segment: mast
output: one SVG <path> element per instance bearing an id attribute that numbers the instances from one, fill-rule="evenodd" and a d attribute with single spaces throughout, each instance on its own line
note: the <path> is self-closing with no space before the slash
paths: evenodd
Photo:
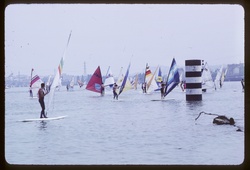
<path id="1" fill-rule="evenodd" d="M 53 100 L 55 89 L 58 84 L 60 80 L 60 79 L 63 69 L 64 62 L 66 54 L 66 51 L 68 47 L 70 41 L 72 30 L 69 35 L 67 43 L 63 53 L 63 55 L 58 66 L 58 68 L 56 72 L 55 76 L 51 85 L 50 91 L 49 93 L 48 108 L 46 114 L 47 117 L 47 113 L 50 112 L 51 106 Z"/>

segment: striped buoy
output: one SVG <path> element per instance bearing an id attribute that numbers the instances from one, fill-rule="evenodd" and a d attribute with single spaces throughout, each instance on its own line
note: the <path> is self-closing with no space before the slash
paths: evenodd
<path id="1" fill-rule="evenodd" d="M 201 63 L 202 65 L 202 60 L 185 60 L 185 68 L 186 86 L 186 101 L 198 101 L 202 100 L 202 83 L 201 72 L 202 68 Z"/>

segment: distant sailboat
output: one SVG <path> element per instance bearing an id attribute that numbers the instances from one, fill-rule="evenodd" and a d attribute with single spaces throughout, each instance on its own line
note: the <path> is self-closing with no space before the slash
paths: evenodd
<path id="1" fill-rule="evenodd" d="M 86 87 L 87 91 L 88 90 L 102 94 L 103 90 L 102 89 L 103 82 L 102 84 L 102 77 L 100 67 L 99 65 L 91 77 Z"/>
<path id="2" fill-rule="evenodd" d="M 61 77 L 63 69 L 65 57 L 66 55 L 66 51 L 68 47 L 71 35 L 71 31 L 70 34 L 68 38 L 67 44 L 62 57 L 61 59 L 58 67 L 54 78 L 50 88 L 48 103 L 47 108 L 48 108 L 46 114 L 46 115 L 50 112 L 52 112 L 52 103 L 54 96 L 55 90 L 57 87 L 61 82 Z"/>
<path id="3" fill-rule="evenodd" d="M 169 70 L 169 71 L 166 84 L 164 96 L 165 97 L 178 85 L 180 81 L 179 78 L 180 77 L 179 74 L 177 66 L 175 59 L 176 58 L 173 58 L 171 66 Z"/>
<path id="4" fill-rule="evenodd" d="M 201 75 L 202 79 L 202 91 L 205 92 L 209 89 L 214 89 L 214 84 L 211 73 L 209 67 L 207 63 L 206 62 L 202 69 L 202 77 Z"/>
<path id="5" fill-rule="evenodd" d="M 223 66 L 221 66 L 219 70 L 217 72 L 216 77 L 214 81 L 215 85 L 215 89 L 222 88 L 225 78 L 227 71 L 227 67 L 224 71 L 223 68 Z"/>
<path id="6" fill-rule="evenodd" d="M 67 91 L 73 91 L 74 87 L 74 76 L 70 79 L 72 80 L 68 83 L 70 84 L 67 84 Z"/>
<path id="7" fill-rule="evenodd" d="M 37 74 L 36 74 L 33 76 L 34 69 L 32 67 L 31 72 L 31 76 L 30 87 L 29 91 L 31 99 L 32 98 L 37 98 L 37 94 L 40 87 L 41 87 L 41 83 L 43 83 L 43 82 Z M 36 94 L 36 96 L 33 95 Z"/>

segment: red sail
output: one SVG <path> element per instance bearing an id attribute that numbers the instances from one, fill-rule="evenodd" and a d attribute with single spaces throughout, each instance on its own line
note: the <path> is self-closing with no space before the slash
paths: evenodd
<path id="1" fill-rule="evenodd" d="M 86 89 L 94 92 L 101 93 L 102 77 L 100 67 L 99 65 L 98 68 L 97 68 L 92 76 L 89 81 L 86 87 Z"/>

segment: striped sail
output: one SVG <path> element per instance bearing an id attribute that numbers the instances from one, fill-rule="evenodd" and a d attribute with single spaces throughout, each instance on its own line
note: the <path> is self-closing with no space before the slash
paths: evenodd
<path id="1" fill-rule="evenodd" d="M 51 106 L 52 108 L 52 102 L 54 97 L 54 93 L 56 88 L 61 82 L 61 75 L 63 70 L 64 62 L 66 54 L 66 50 L 67 50 L 71 35 L 71 31 L 70 34 L 68 38 L 67 44 L 63 54 L 63 57 L 61 59 L 58 67 L 54 78 L 50 88 L 48 103 L 47 108 L 48 108 L 46 113 L 47 115 L 49 111 L 50 113 L 52 109 Z"/>
<path id="2" fill-rule="evenodd" d="M 154 91 L 156 91 L 160 90 L 161 86 L 161 82 L 163 81 L 161 68 L 159 67 L 158 75 L 156 79 L 156 81 L 158 88 Z"/>
<path id="3" fill-rule="evenodd" d="M 166 96 L 178 85 L 179 81 L 179 76 L 180 78 L 178 71 L 177 65 L 175 59 L 173 58 L 171 66 L 169 72 L 167 81 L 165 91 L 164 97 Z"/>
<path id="4" fill-rule="evenodd" d="M 33 76 L 34 69 L 32 67 L 31 74 L 30 89 L 30 97 L 34 97 L 34 95 L 37 95 L 38 91 L 41 86 L 41 82 L 42 84 L 43 82 L 37 74 L 36 74 Z"/>
<path id="5" fill-rule="evenodd" d="M 154 79 L 156 71 L 158 68 L 158 66 L 156 69 L 153 75 L 148 65 L 147 63 L 145 76 L 146 88 L 146 92 L 149 93 L 157 89 L 158 86 L 157 85 L 155 80 Z"/>

